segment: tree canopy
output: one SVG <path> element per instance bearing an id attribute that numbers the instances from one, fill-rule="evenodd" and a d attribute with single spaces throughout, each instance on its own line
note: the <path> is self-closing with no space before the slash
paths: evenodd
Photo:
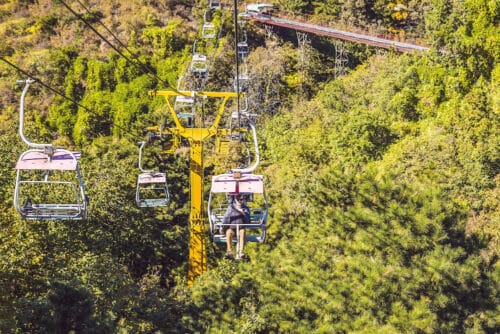
<path id="1" fill-rule="evenodd" d="M 157 143 L 143 163 L 167 173 L 172 198 L 167 208 L 142 210 L 135 205 L 138 147 L 147 126 L 171 123 L 163 102 L 147 97 L 147 90 L 174 87 L 189 65 L 191 50 L 208 5 L 206 1 L 66 2 L 120 50 L 113 49 L 59 2 L 0 0 L 0 134 L 0 328 L 1 333 L 400 333 L 496 333 L 500 331 L 499 197 L 500 133 L 500 4 L 495 0 L 363 1 L 317 1 L 275 0 L 280 14 L 318 22 L 333 21 L 404 36 L 425 39 L 433 50 L 419 54 L 400 54 L 346 42 L 349 58 L 344 76 L 334 72 L 336 42 L 311 35 L 309 45 L 302 49 L 286 30 L 269 35 L 257 24 L 248 25 L 250 110 L 259 114 L 257 123 L 261 162 L 258 171 L 265 176 L 270 208 L 266 243 L 246 245 L 249 262 L 223 260 L 224 248 L 207 240 L 208 270 L 187 288 L 189 229 L 189 163 L 182 145 L 175 154 L 165 152 L 165 142 Z M 15 81 L 26 76 L 8 64 L 14 64 L 54 90 L 36 83 L 29 90 L 26 106 L 25 132 L 34 142 L 52 142 L 82 152 L 81 165 L 90 204 L 87 221 L 23 221 L 12 204 L 16 160 L 26 147 L 18 135 L 18 105 L 22 87 Z M 217 92 L 232 89 L 234 36 L 231 10 L 217 10 L 214 19 L 222 34 L 218 45 L 205 45 L 213 61 L 206 87 Z M 213 144 L 206 146 L 206 180 L 236 160 L 213 153 Z M 104 25 L 124 44 L 119 45 Z"/>

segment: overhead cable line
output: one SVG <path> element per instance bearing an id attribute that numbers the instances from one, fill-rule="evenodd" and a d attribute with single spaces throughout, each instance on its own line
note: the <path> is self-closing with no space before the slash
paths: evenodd
<path id="1" fill-rule="evenodd" d="M 221 20 L 220 27 L 218 32 L 217 37 L 215 41 L 210 59 L 213 59 L 214 64 L 217 53 L 217 49 L 218 50 L 221 37 L 223 33 L 224 17 L 223 15 L 221 18 Z M 209 78 L 208 78 L 211 74 L 210 69 L 210 65 L 207 70 L 207 82 Z"/>
<path id="2" fill-rule="evenodd" d="M 139 61 L 137 56 L 129 49 L 128 48 L 106 25 L 105 26 L 99 18 L 97 22 L 120 44 L 121 48 L 122 47 L 128 52 L 131 54 L 134 59 L 134 60 Z M 83 8 L 85 9 L 88 14 L 92 14 L 89 8 L 86 7 L 80 0 L 76 0 L 79 5 Z"/>
<path id="3" fill-rule="evenodd" d="M 104 41 L 114 50 L 121 56 L 127 60 L 128 62 L 144 71 L 146 74 L 160 82 L 161 82 L 174 91 L 179 92 L 169 84 L 170 83 L 162 79 L 157 75 L 147 66 L 135 58 L 138 62 L 134 62 L 134 61 L 128 57 L 115 46 L 106 38 L 101 34 L 84 18 L 79 14 L 72 9 L 69 5 L 62 0 L 57 0 L 65 7 L 75 16 L 83 22 L 97 35 Z"/>
<path id="4" fill-rule="evenodd" d="M 70 101 L 76 105 L 90 112 L 92 112 L 92 110 L 80 104 L 80 103 L 73 99 L 67 96 L 55 89 L 48 85 L 44 83 L 40 80 L 24 70 L 20 68 L 14 64 L 3 57 L 0 57 L 0 59 L 27 77 L 32 79 L 51 91 L 60 96 Z"/>
<path id="5" fill-rule="evenodd" d="M 0 59 L 27 77 L 33 80 L 54 93 L 67 100 L 71 102 L 81 108 L 96 116 L 100 117 L 101 115 L 98 114 L 91 109 L 81 104 L 73 98 L 67 96 L 56 89 L 47 84 L 46 84 L 39 79 L 19 67 L 6 59 L 4 57 L 0 57 Z M 113 124 L 113 127 L 122 130 L 124 134 L 132 135 L 133 142 L 138 141 L 139 137 L 130 133 L 129 129 Z M 92 132 L 97 135 L 93 130 Z"/>

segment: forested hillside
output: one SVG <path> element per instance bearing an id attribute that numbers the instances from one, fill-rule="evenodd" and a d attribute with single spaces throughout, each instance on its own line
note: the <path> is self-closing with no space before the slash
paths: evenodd
<path id="1" fill-rule="evenodd" d="M 321 1 L 275 0 L 280 14 L 336 26 L 353 27 L 420 40 L 433 47 L 429 53 L 403 54 L 345 42 L 349 57 L 344 76 L 334 71 L 336 41 L 310 35 L 306 47 L 299 46 L 294 32 L 280 30 L 268 35 L 260 25 L 250 23 L 248 28 L 250 89 L 248 94 L 251 112 L 258 112 L 257 124 L 261 161 L 257 172 L 264 175 L 270 207 L 266 242 L 246 245 L 249 261 L 224 260 L 225 246 L 207 241 L 208 270 L 187 287 L 190 203 L 188 147 L 183 147 L 174 154 L 163 154 L 159 147 L 145 163 L 168 174 L 171 199 L 167 208 L 137 208 L 135 200 L 138 148 L 146 127 L 169 121 L 163 101 L 148 97 L 148 90 L 176 87 L 188 65 L 208 1 L 186 1 L 0 0 L 0 329 L 2 333 L 500 333 L 500 210 L 499 206 L 500 164 L 500 4 L 497 0 L 355 1 Z M 15 83 L 29 74 L 36 79 L 26 98 L 25 134 L 35 142 L 48 142 L 82 151 L 81 166 L 90 203 L 88 219 L 80 221 L 22 220 L 13 205 L 16 160 L 27 147 L 19 135 L 19 102 L 23 85 Z M 205 88 L 211 91 L 233 90 L 234 62 L 232 8 L 227 7 L 213 16 L 221 35 L 219 43 L 207 50 L 214 59 Z M 206 147 L 206 192 L 212 175 L 226 171 L 234 158 L 216 155 Z"/>

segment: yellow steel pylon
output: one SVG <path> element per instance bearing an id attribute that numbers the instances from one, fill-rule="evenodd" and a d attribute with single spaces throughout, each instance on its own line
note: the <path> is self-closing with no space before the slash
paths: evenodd
<path id="1" fill-rule="evenodd" d="M 230 133 L 231 129 L 218 129 L 227 101 L 231 98 L 237 97 L 237 93 L 233 92 L 202 92 L 180 91 L 148 91 L 149 96 L 163 96 L 167 103 L 168 108 L 175 124 L 175 128 L 161 129 L 161 131 L 174 135 L 180 136 L 187 139 L 190 145 L 190 168 L 191 206 L 189 222 L 190 237 L 189 242 L 189 262 L 188 285 L 192 285 L 195 278 L 207 270 L 205 235 L 205 225 L 203 191 L 203 174 L 204 169 L 203 160 L 203 143 L 215 135 L 226 135 Z M 187 128 L 183 126 L 168 97 L 182 96 L 194 96 L 202 98 L 210 97 L 223 99 L 217 112 L 215 120 L 208 128 Z M 159 127 L 151 127 L 150 130 L 160 131 Z"/>

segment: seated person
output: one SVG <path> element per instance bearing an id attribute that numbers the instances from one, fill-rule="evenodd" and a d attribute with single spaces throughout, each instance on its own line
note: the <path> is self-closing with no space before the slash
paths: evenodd
<path id="1" fill-rule="evenodd" d="M 232 258 L 233 254 L 232 249 L 232 239 L 236 234 L 236 230 L 239 229 L 239 239 L 237 245 L 237 250 L 236 259 L 240 259 L 244 257 L 243 251 L 245 239 L 245 231 L 242 225 L 250 223 L 250 208 L 246 205 L 243 194 L 231 195 L 230 203 L 222 221 L 223 224 L 222 231 L 226 236 L 226 240 L 227 248 L 226 257 Z"/>

